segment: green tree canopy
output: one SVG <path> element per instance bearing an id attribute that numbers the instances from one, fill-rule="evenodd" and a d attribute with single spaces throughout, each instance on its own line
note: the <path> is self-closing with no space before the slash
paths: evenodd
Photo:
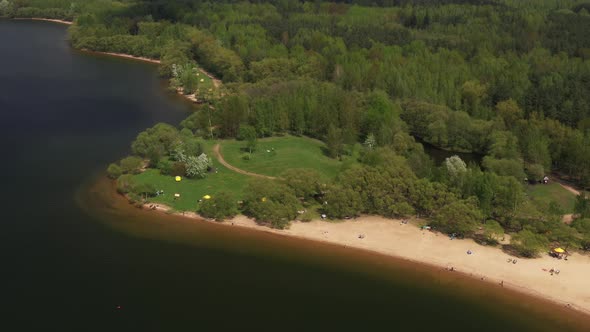
<path id="1" fill-rule="evenodd" d="M 202 215 L 209 218 L 213 218 L 217 220 L 221 220 L 235 216 L 238 212 L 237 207 L 237 202 L 232 194 L 227 192 L 218 192 L 209 199 L 201 202 L 198 212 Z"/>

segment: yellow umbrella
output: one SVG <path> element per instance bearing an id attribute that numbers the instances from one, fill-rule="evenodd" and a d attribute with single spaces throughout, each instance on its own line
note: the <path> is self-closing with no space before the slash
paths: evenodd
<path id="1" fill-rule="evenodd" d="M 206 195 L 202 197 L 205 199 L 208 200 L 212 197 L 210 195 Z"/>
<path id="2" fill-rule="evenodd" d="M 266 202 L 267 198 L 266 200 L 266 197 L 264 197 L 260 200 L 263 202 Z"/>
<path id="3" fill-rule="evenodd" d="M 555 247 L 554 252 L 559 253 L 564 253 L 565 251 L 564 249 L 560 248 L 556 248 Z"/>
<path id="4" fill-rule="evenodd" d="M 176 182 L 179 182 L 183 179 L 179 176 L 176 176 L 175 179 Z"/>

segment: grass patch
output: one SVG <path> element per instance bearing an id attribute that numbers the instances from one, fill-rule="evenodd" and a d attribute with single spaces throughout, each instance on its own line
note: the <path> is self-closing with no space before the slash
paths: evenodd
<path id="1" fill-rule="evenodd" d="M 201 69 L 201 68 L 197 67 L 197 75 L 196 73 L 198 80 L 198 93 L 205 93 L 209 92 L 210 88 L 213 92 L 215 89 L 215 87 L 212 79 L 204 73 Z"/>
<path id="2" fill-rule="evenodd" d="M 176 182 L 173 176 L 163 175 L 156 169 L 150 169 L 133 177 L 139 183 L 148 183 L 153 185 L 156 190 L 164 190 L 164 194 L 159 196 L 150 198 L 150 201 L 167 205 L 178 211 L 197 211 L 199 199 L 206 195 L 213 196 L 217 193 L 223 191 L 232 193 L 237 200 L 242 200 L 245 187 L 249 181 L 256 178 L 240 174 L 226 168 L 219 163 L 212 151 L 213 146 L 220 142 L 222 153 L 226 161 L 233 166 L 250 172 L 273 176 L 279 176 L 286 170 L 292 168 L 308 168 L 316 170 L 327 179 L 335 177 L 342 169 L 356 162 L 356 157 L 348 157 L 343 161 L 330 158 L 324 154 L 325 143 L 310 138 L 289 136 L 268 138 L 259 140 L 257 148 L 252 154 L 249 161 L 242 157 L 250 154 L 242 149 L 247 145 L 244 141 L 224 140 L 219 141 L 211 140 L 204 141 L 204 150 L 212 159 L 217 173 L 213 172 L 203 179 L 191 179 L 185 178 L 180 182 Z M 313 218 L 319 218 L 316 206 L 307 208 Z M 181 194 L 180 198 L 174 199 L 174 193 Z"/>
<path id="3" fill-rule="evenodd" d="M 246 142 L 242 141 L 231 140 L 221 141 L 221 152 L 227 162 L 233 166 L 250 172 L 272 176 L 280 176 L 285 170 L 295 168 L 304 168 L 313 169 L 317 171 L 323 176 L 327 178 L 333 178 L 342 170 L 343 162 L 338 160 L 327 157 L 324 152 L 325 146 L 324 142 L 305 137 L 285 136 L 259 139 L 255 150 L 251 155 L 245 150 Z M 249 156 L 249 161 L 244 157 Z"/>
<path id="4" fill-rule="evenodd" d="M 529 185 L 527 189 L 528 194 L 535 204 L 542 209 L 545 208 L 553 201 L 557 203 L 562 208 L 566 214 L 573 213 L 576 197 L 575 195 L 562 187 L 557 183 L 551 183 L 549 184 L 543 184 Z"/>
<path id="5" fill-rule="evenodd" d="M 203 179 L 193 179 L 183 178 L 181 182 L 176 182 L 173 176 L 163 175 L 156 169 L 150 169 L 134 177 L 138 183 L 148 183 L 154 185 L 157 190 L 164 190 L 164 194 L 159 196 L 150 198 L 150 201 L 168 205 L 179 211 L 195 211 L 198 206 L 198 200 L 207 195 L 214 195 L 219 192 L 223 191 L 233 193 L 236 200 L 242 200 L 244 189 L 250 177 L 234 172 L 220 165 L 211 152 L 212 141 L 205 144 L 206 153 L 212 157 L 214 166 L 218 173 L 209 173 L 207 177 Z M 181 197 L 174 200 L 174 193 L 179 193 Z"/>

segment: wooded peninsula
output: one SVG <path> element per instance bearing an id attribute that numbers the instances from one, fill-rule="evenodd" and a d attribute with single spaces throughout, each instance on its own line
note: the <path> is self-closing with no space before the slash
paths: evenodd
<path id="1" fill-rule="evenodd" d="M 512 238 L 507 250 L 529 258 L 552 248 L 590 250 L 590 198 L 584 193 L 590 182 L 590 2 L 569 0 L 367 0 L 329 1 L 270 0 L 266 1 L 66 0 L 1 0 L 0 16 L 19 18 L 45 18 L 74 21 L 68 32 L 73 48 L 101 52 L 112 52 L 160 60 L 159 71 L 174 92 L 194 96 L 195 110 L 177 127 L 162 122 L 139 134 L 131 146 L 131 155 L 107 167 L 109 176 L 117 180 L 118 190 L 140 205 L 151 202 L 221 220 L 241 213 L 273 228 L 287 228 L 292 220 L 308 221 L 314 219 L 337 220 L 365 215 L 377 215 L 389 218 L 419 218 L 428 227 L 459 237 L 470 237 L 489 245 L 496 245 L 508 234 Z M 449 154 L 440 162 L 432 157 L 432 148 Z"/>

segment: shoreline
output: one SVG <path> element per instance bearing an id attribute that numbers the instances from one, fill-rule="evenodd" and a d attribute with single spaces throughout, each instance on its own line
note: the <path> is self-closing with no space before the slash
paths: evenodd
<path id="1" fill-rule="evenodd" d="M 351 220 L 335 222 L 316 220 L 309 222 L 294 221 L 289 229 L 280 230 L 257 224 L 254 220 L 242 215 L 220 222 L 205 218 L 193 212 L 173 212 L 170 207 L 156 203 L 148 203 L 143 209 L 184 218 L 192 221 L 212 223 L 227 227 L 236 227 L 291 238 L 317 242 L 365 251 L 369 253 L 383 255 L 396 259 L 429 267 L 451 274 L 461 275 L 467 278 L 536 298 L 582 314 L 590 318 L 590 285 L 585 277 L 590 274 L 590 255 L 573 254 L 568 261 L 560 260 L 544 255 L 540 258 L 530 259 L 523 259 L 505 254 L 500 248 L 479 245 L 471 239 L 459 239 L 451 240 L 445 234 L 419 230 L 414 220 L 404 225 L 400 220 L 383 218 L 378 216 L 364 216 Z M 560 274 L 553 275 L 548 271 L 553 268 L 560 270 Z M 510 263 L 506 260 L 517 258 L 517 264 Z M 474 254 L 468 255 L 467 250 L 471 250 Z M 359 238 L 360 233 L 365 237 Z"/>
<path id="2" fill-rule="evenodd" d="M 67 21 L 58 19 L 40 18 L 35 17 L 31 18 L 13 18 L 11 19 L 18 20 L 28 20 L 41 21 L 52 22 L 67 25 L 71 25 L 74 23 L 71 21 Z"/>
<path id="3" fill-rule="evenodd" d="M 111 52 L 101 51 L 97 51 L 85 49 L 78 49 L 78 51 L 90 54 L 111 56 L 126 59 L 141 61 L 148 63 L 155 64 L 161 64 L 161 60 L 144 57 L 136 56 L 130 54 Z M 15 20 L 26 20 L 41 21 L 57 23 L 70 26 L 74 23 L 73 22 L 64 20 L 43 18 L 12 18 Z M 199 67 L 198 70 L 205 75 L 211 79 L 214 87 L 219 88 L 222 84 L 221 80 L 217 78 L 207 71 Z M 183 93 L 182 88 L 176 90 L 177 94 L 190 101 L 198 104 L 199 100 L 195 94 L 187 95 Z"/>
<path id="4" fill-rule="evenodd" d="M 547 256 L 531 260 L 518 259 L 518 264 L 507 263 L 507 259 L 511 257 L 497 248 L 480 246 L 470 239 L 450 241 L 444 234 L 421 231 L 413 224 L 402 224 L 397 220 L 373 216 L 364 216 L 353 221 L 329 222 L 316 220 L 309 222 L 293 222 L 289 230 L 272 229 L 258 224 L 253 220 L 241 215 L 222 222 L 212 222 L 218 225 L 228 227 L 235 227 L 296 239 L 300 239 L 344 247 L 374 253 L 460 275 L 475 281 L 481 281 L 554 303 L 562 307 L 590 316 L 590 283 L 584 283 L 584 276 L 590 275 L 590 256 L 575 254 L 572 261 L 558 261 Z M 79 51 L 159 64 L 160 60 L 152 59 L 119 53 L 81 50 Z M 182 217 L 201 222 L 211 221 L 194 213 L 174 213 L 162 204 L 153 203 L 159 205 L 158 212 Z M 19 18 L 19 20 L 36 20 L 71 25 L 68 21 L 38 18 Z M 563 272 L 559 275 L 553 276 L 541 269 L 557 268 Z M 194 102 L 195 98 L 178 91 L 180 95 Z M 472 250 L 475 254 L 467 255 L 466 250 Z M 361 239 L 357 238 L 359 234 L 366 235 Z M 564 287 L 567 282 L 570 287 Z"/>

